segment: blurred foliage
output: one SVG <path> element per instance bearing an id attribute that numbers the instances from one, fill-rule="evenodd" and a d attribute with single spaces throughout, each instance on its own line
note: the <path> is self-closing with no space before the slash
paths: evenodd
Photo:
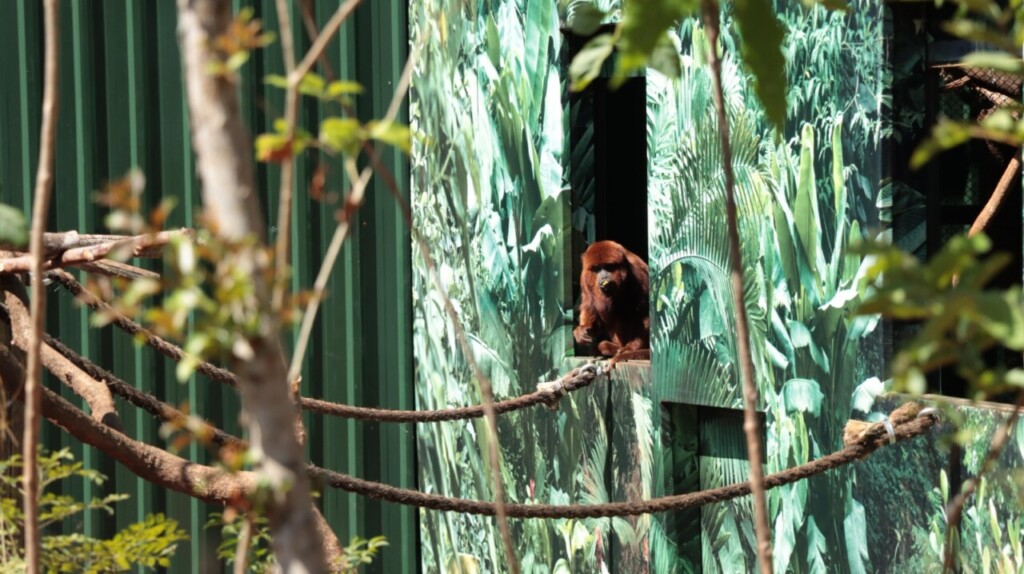
<path id="1" fill-rule="evenodd" d="M 916 335 L 902 345 L 891 365 L 894 390 L 920 394 L 926 391 L 925 374 L 941 366 L 954 365 L 957 373 L 968 382 L 968 397 L 981 400 L 1017 388 L 1024 388 L 1024 370 L 993 366 L 982 354 L 997 344 L 1017 352 L 1024 350 L 1024 304 L 1020 287 L 996 290 L 986 288 L 989 282 L 1009 261 L 1009 255 L 997 254 L 981 258 L 990 248 L 990 241 L 983 233 L 970 237 L 959 235 L 947 242 L 940 251 L 923 264 L 912 255 L 894 246 L 883 244 L 866 245 L 860 251 L 870 257 L 862 278 L 868 293 L 857 312 L 863 314 L 878 314 L 895 319 L 920 321 L 920 327 Z"/>
<path id="2" fill-rule="evenodd" d="M 45 532 L 64 523 L 78 521 L 83 513 L 99 510 L 113 516 L 115 503 L 128 499 L 128 495 L 114 494 L 94 497 L 87 502 L 78 501 L 73 496 L 53 493 L 54 487 L 67 481 L 82 481 L 100 487 L 107 478 L 97 471 L 86 469 L 81 462 L 75 462 L 69 449 L 49 452 L 41 449 L 38 458 L 40 482 L 39 521 L 43 535 L 41 541 L 41 566 L 47 572 L 99 573 L 168 567 L 179 543 L 189 538 L 176 521 L 161 514 L 151 515 L 118 531 L 111 539 L 98 539 L 78 533 L 55 535 Z M 13 574 L 24 571 L 22 532 L 24 522 L 21 480 L 22 459 L 18 454 L 0 462 L 0 572 Z"/>
<path id="3" fill-rule="evenodd" d="M 6 247 L 19 249 L 27 246 L 29 239 L 29 228 L 25 216 L 20 210 L 5 204 L 0 204 L 0 247 Z"/>
<path id="4" fill-rule="evenodd" d="M 611 87 L 620 86 L 627 77 L 641 72 L 649 67 L 671 78 L 679 77 L 681 70 L 677 43 L 673 41 L 672 33 L 684 19 L 694 17 L 705 6 L 698 0 L 622 0 L 621 5 L 589 0 L 560 0 L 560 7 L 566 15 L 566 23 L 575 34 L 591 38 L 575 57 L 568 70 L 573 90 L 581 90 L 600 75 L 606 61 L 614 59 Z M 757 98 L 775 129 L 781 131 L 786 120 L 787 96 L 786 60 L 784 54 L 785 26 L 777 14 L 772 0 L 737 0 L 728 4 L 743 42 L 740 46 L 741 60 L 751 74 Z M 848 6 L 844 0 L 804 0 L 803 5 L 810 10 L 818 4 L 831 10 L 848 11 Z M 598 33 L 599 25 L 609 20 L 616 22 L 611 32 Z M 718 0 L 706 3 L 718 10 Z"/>
<path id="5" fill-rule="evenodd" d="M 239 81 L 236 74 L 248 60 L 252 51 L 265 47 L 274 41 L 275 37 L 274 32 L 266 32 L 262 30 L 262 22 L 258 19 L 253 18 L 254 12 L 253 8 L 247 6 L 240 9 L 234 16 L 227 30 L 212 40 L 212 47 L 217 57 L 208 67 L 208 73 L 225 78 L 233 82 Z"/>
<path id="6" fill-rule="evenodd" d="M 221 541 L 217 548 L 217 556 L 227 564 L 235 564 L 238 558 L 237 552 L 246 522 L 249 521 L 249 543 L 246 559 L 247 571 L 256 574 L 267 574 L 277 571 L 277 565 L 272 552 L 268 521 L 265 516 L 252 514 L 240 516 L 233 512 L 211 513 L 205 526 L 209 529 L 219 528 Z M 357 574 L 361 567 L 371 565 L 379 550 L 389 544 L 384 536 L 377 536 L 367 540 L 356 535 L 344 549 L 338 562 L 330 566 L 330 572 L 338 574 Z"/>

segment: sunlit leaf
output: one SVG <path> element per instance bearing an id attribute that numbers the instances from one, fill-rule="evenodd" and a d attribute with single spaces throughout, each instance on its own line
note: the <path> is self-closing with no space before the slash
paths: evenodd
<path id="1" fill-rule="evenodd" d="M 1019 75 L 1024 73 L 1024 61 L 1019 56 L 1015 56 L 1004 52 L 993 52 L 979 51 L 967 55 L 960 61 L 966 66 L 987 68 L 991 69 Z"/>
<path id="2" fill-rule="evenodd" d="M 27 223 L 24 215 L 21 210 L 15 208 L 4 204 L 0 204 L 0 245 L 17 248 L 25 247 L 29 241 L 29 232 Z"/>
<path id="3" fill-rule="evenodd" d="M 359 83 L 354 81 L 336 80 L 330 83 L 326 90 L 326 96 L 333 99 L 346 95 L 356 95 L 364 93 L 364 87 Z"/>
<path id="4" fill-rule="evenodd" d="M 357 154 L 363 141 L 363 130 L 358 120 L 351 118 L 332 117 L 324 119 L 321 125 L 319 139 L 325 145 L 335 150 L 351 155 Z"/>
<path id="5" fill-rule="evenodd" d="M 582 90 L 601 74 L 602 67 L 613 51 L 614 46 L 611 34 L 601 34 L 591 39 L 577 54 L 573 59 L 569 68 L 569 74 L 573 91 L 578 91 Z"/>
<path id="6" fill-rule="evenodd" d="M 287 89 L 289 85 L 288 79 L 284 76 L 275 74 L 271 74 L 264 77 L 264 82 L 268 85 L 284 89 Z"/>
<path id="7" fill-rule="evenodd" d="M 397 147 L 407 154 L 411 152 L 411 133 L 408 126 L 397 122 L 372 121 L 367 123 L 367 129 L 369 134 L 372 138 Z"/>

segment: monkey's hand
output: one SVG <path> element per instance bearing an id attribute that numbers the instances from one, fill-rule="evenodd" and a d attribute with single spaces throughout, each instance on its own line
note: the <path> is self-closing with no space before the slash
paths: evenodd
<path id="1" fill-rule="evenodd" d="M 622 348 L 620 345 L 610 341 L 603 341 L 597 345 L 598 351 L 604 356 L 608 357 L 612 357 L 619 353 Z"/>
<path id="2" fill-rule="evenodd" d="M 590 332 L 589 328 L 579 324 L 573 331 L 573 335 L 576 342 L 580 344 L 584 344 L 588 345 L 593 343 L 593 337 Z"/>

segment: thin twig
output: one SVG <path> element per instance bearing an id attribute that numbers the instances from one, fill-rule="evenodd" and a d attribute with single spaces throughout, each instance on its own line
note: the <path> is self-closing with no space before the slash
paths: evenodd
<path id="1" fill-rule="evenodd" d="M 310 71 L 318 58 L 323 52 L 330 41 L 338 31 L 342 25 L 362 0 L 349 0 L 340 6 L 318 35 L 307 53 L 299 64 L 294 73 L 300 78 Z"/>
<path id="2" fill-rule="evenodd" d="M 314 11 L 311 0 L 301 0 L 300 7 L 302 18 L 308 37 L 313 41 L 321 35 L 316 23 Z M 324 71 L 323 75 L 329 82 L 335 79 L 334 71 L 326 55 L 321 51 L 317 56 L 317 60 Z"/>
<path id="3" fill-rule="evenodd" d="M 292 184 L 295 160 L 294 153 L 290 153 L 280 162 L 280 180 L 277 225 L 277 236 L 275 246 L 275 280 L 272 292 L 271 309 L 276 313 L 282 309 L 287 285 L 289 257 L 290 229 L 293 195 Z M 286 91 L 285 118 L 288 142 L 292 142 L 295 134 L 298 102 L 298 84 L 301 78 L 295 76 L 295 57 L 288 0 L 276 0 L 281 45 L 288 84 Z"/>
<path id="4" fill-rule="evenodd" d="M 943 572 L 953 572 L 955 565 L 953 538 L 959 527 L 963 509 L 967 500 L 976 490 L 982 477 L 991 471 L 1007 442 L 1024 406 L 1024 390 L 1017 394 L 1013 410 L 1005 422 L 997 427 L 991 439 L 989 448 L 976 476 L 969 479 L 963 484 L 959 493 L 946 507 L 947 527 L 944 554 Z"/>
<path id="5" fill-rule="evenodd" d="M 750 488 L 753 501 L 755 525 L 758 545 L 758 556 L 761 574 L 773 574 L 771 536 L 765 494 L 761 447 L 761 428 L 756 410 L 758 395 L 749 338 L 749 328 L 744 299 L 743 272 L 730 144 L 728 122 L 721 79 L 721 62 L 718 56 L 718 41 L 720 29 L 718 0 L 702 0 L 702 10 L 707 37 L 708 61 L 712 71 L 711 77 L 722 151 L 722 160 L 725 178 L 727 229 L 730 247 L 731 273 L 738 355 L 744 391 L 744 428 L 748 451 Z"/>
<path id="6" fill-rule="evenodd" d="M 364 201 L 366 188 L 373 173 L 372 167 L 367 166 L 357 176 L 349 178 L 354 182 L 346 198 L 341 219 L 336 227 L 314 284 L 312 297 L 304 314 L 288 374 L 288 380 L 293 381 L 299 376 L 320 302 L 324 295 L 329 278 L 341 249 L 351 230 L 351 219 Z M 383 121 L 388 122 L 393 121 L 408 89 L 416 54 L 414 49 L 410 54 L 400 80 Z M 347 167 L 351 167 L 353 162 L 346 162 Z M 350 0 L 350 4 L 358 0 Z"/>
<path id="7" fill-rule="evenodd" d="M 248 554 L 252 538 L 253 522 L 251 516 L 247 513 L 237 540 L 236 552 L 233 570 L 234 574 L 245 574 L 248 570 Z"/>
<path id="8" fill-rule="evenodd" d="M 31 299 L 30 303 L 31 325 L 27 362 L 25 423 L 23 437 L 24 535 L 26 571 L 32 574 L 40 572 L 39 478 L 37 464 L 37 449 L 39 440 L 42 393 L 41 380 L 41 347 L 45 324 L 45 297 L 43 281 L 43 261 L 45 250 L 43 239 L 51 198 L 58 108 L 59 70 L 59 8 L 57 0 L 44 0 L 45 49 L 44 88 L 39 159 L 34 197 L 30 242 L 31 264 Z"/>

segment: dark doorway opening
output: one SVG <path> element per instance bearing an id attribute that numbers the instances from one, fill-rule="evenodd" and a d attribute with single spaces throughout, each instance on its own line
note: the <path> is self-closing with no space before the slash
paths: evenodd
<path id="1" fill-rule="evenodd" d="M 614 56 L 606 65 L 607 74 L 597 78 L 584 90 L 566 94 L 569 136 L 567 149 L 573 228 L 572 276 L 573 300 L 578 311 L 581 291 L 579 280 L 582 269 L 581 256 L 591 242 L 612 239 L 648 262 L 647 142 L 646 131 L 646 79 L 642 76 L 628 78 L 622 85 L 612 88 L 609 75 L 614 65 Z M 573 56 L 590 40 L 563 29 L 567 46 L 564 63 L 566 71 Z M 592 354 L 593 349 L 577 347 L 576 354 Z"/>

